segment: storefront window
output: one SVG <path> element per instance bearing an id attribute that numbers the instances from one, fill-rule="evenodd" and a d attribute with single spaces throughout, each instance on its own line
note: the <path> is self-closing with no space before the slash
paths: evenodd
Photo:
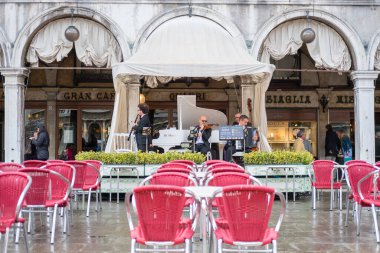
<path id="1" fill-rule="evenodd" d="M 59 125 L 58 136 L 58 154 L 60 159 L 74 160 L 76 155 L 77 141 L 76 134 L 77 136 L 77 115 L 78 111 L 71 109 L 60 109 L 59 112 L 58 127 Z"/>
<path id="2" fill-rule="evenodd" d="M 36 152 L 35 147 L 31 146 L 29 138 L 32 137 L 37 127 L 37 124 L 41 122 L 45 123 L 45 116 L 46 112 L 45 109 L 25 109 L 25 151 L 24 158 L 25 160 L 36 159 Z"/>
<path id="3" fill-rule="evenodd" d="M 82 150 L 87 151 L 104 151 L 106 146 L 109 135 L 110 128 L 111 126 L 112 112 L 111 110 L 93 109 L 83 109 L 82 112 Z"/>

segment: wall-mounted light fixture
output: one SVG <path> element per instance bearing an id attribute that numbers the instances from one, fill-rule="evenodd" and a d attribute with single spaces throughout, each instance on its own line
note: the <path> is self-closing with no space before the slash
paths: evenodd
<path id="1" fill-rule="evenodd" d="M 319 100 L 319 102 L 322 107 L 323 112 L 325 112 L 325 110 L 329 102 L 329 99 L 323 94 Z"/>

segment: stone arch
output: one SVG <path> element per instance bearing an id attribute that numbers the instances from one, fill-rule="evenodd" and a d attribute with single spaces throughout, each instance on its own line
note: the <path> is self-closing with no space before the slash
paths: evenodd
<path id="1" fill-rule="evenodd" d="M 377 50 L 380 45 L 380 28 L 372 38 L 368 46 L 368 70 L 375 70 L 375 57 Z"/>
<path id="2" fill-rule="evenodd" d="M 132 52 L 135 53 L 138 49 L 141 44 L 149 37 L 151 33 L 161 25 L 167 21 L 178 17 L 185 16 L 189 15 L 189 7 L 179 7 L 162 13 L 155 17 L 142 28 L 136 37 Z M 202 17 L 210 20 L 216 23 L 222 27 L 234 37 L 240 37 L 242 42 L 246 45 L 243 35 L 236 25 L 233 23 L 220 13 L 214 10 L 207 8 L 196 6 L 192 6 L 191 15 L 196 16 Z"/>
<path id="3" fill-rule="evenodd" d="M 25 55 L 27 51 L 27 47 L 37 32 L 51 21 L 56 20 L 62 18 L 66 18 L 71 16 L 71 12 L 72 6 L 62 6 L 60 7 L 52 8 L 45 11 L 24 26 L 16 40 L 13 51 L 12 58 L 12 66 L 16 67 L 20 67 L 24 66 Z M 129 58 L 130 54 L 130 49 L 128 44 L 128 40 L 120 27 L 113 20 L 106 16 L 94 10 L 87 8 L 80 7 L 75 9 L 76 15 L 81 17 L 90 19 L 102 25 L 108 29 L 113 35 L 116 39 L 120 46 L 122 53 L 123 59 Z"/>
<path id="4" fill-rule="evenodd" d="M 366 55 L 365 50 L 362 42 L 359 36 L 353 28 L 348 24 L 339 18 L 335 16 L 330 13 L 320 10 L 304 9 L 296 9 L 298 10 L 293 10 L 274 17 L 265 23 L 259 31 L 254 35 L 251 53 L 256 59 L 258 58 L 260 51 L 265 40 L 269 33 L 276 27 L 282 23 L 292 20 L 306 17 L 306 11 L 309 11 L 309 18 L 322 22 L 331 27 L 340 34 L 346 43 L 350 51 L 352 59 L 353 65 L 354 70 L 367 70 Z"/>
<path id="5" fill-rule="evenodd" d="M 11 48 L 9 41 L 8 41 L 6 36 L 5 33 L 1 27 L 0 28 L 0 67 L 9 67 L 9 55 Z"/>

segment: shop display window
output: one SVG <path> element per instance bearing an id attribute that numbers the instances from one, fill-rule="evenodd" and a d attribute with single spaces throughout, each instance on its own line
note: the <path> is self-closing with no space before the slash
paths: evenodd
<path id="1" fill-rule="evenodd" d="M 295 141 L 297 132 L 302 128 L 306 133 L 306 139 L 310 141 L 312 146 L 312 152 L 315 157 L 317 153 L 317 121 L 268 121 L 268 126 L 267 137 L 268 141 L 274 151 L 275 150 L 292 149 L 294 141 Z"/>

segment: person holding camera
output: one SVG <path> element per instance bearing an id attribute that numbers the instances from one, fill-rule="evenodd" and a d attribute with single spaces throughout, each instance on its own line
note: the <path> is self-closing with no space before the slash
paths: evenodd
<path id="1" fill-rule="evenodd" d="M 49 153 L 48 149 L 50 141 L 48 132 L 46 130 L 45 124 L 41 122 L 37 124 L 37 128 L 35 134 L 34 132 L 34 136 L 30 138 L 31 141 L 34 146 L 35 144 L 37 155 L 37 159 L 45 161 L 49 159 Z"/>

